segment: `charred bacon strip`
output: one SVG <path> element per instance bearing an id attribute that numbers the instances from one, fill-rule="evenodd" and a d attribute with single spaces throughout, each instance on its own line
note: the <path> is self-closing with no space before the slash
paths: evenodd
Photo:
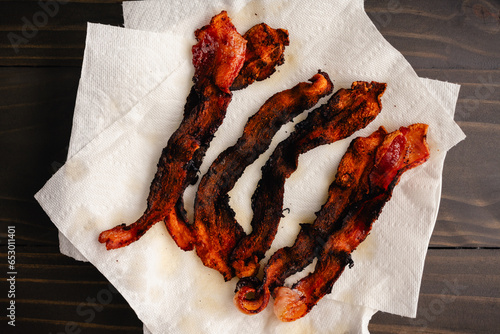
<path id="1" fill-rule="evenodd" d="M 241 89 L 256 80 L 262 80 L 273 74 L 275 66 L 282 65 L 284 48 L 288 43 L 288 36 L 286 31 L 281 29 L 275 30 L 264 24 L 260 24 L 250 29 L 244 36 L 247 41 L 247 51 L 245 55 L 245 62 L 243 66 L 252 70 L 240 71 L 229 90 Z M 194 242 L 183 205 L 182 196 L 180 196 L 174 207 L 165 208 L 161 215 L 169 232 L 179 247 L 184 250 L 191 250 L 194 246 Z M 124 231 L 120 225 L 100 236 L 100 240 L 111 239 L 131 239 L 120 246 L 115 241 L 115 247 L 110 244 L 110 248 L 118 248 L 139 239 L 152 225 L 148 221 L 155 218 L 145 213 L 136 223 L 136 227 L 145 226 L 141 228 L 134 228 L 132 232 Z M 198 149 L 197 154 L 188 164 L 186 181 L 191 184 L 195 184 L 197 180 L 197 172 L 209 143 Z M 197 45 L 198 49 L 193 48 L 193 63 L 199 63 L 198 71 L 204 68 L 209 71 L 212 66 L 203 67 L 204 44 L 201 40 Z M 194 109 L 200 98 L 192 91 L 187 100 L 185 112 Z M 224 84 L 224 75 L 215 73 L 214 77 L 217 82 Z M 225 61 L 224 56 L 220 56 L 214 59 L 223 65 Z M 211 43 L 209 34 L 206 42 Z M 139 235 L 134 238 L 134 233 Z M 248 52 L 248 48 L 254 51 Z M 235 86 L 234 82 L 240 82 Z M 211 59 L 209 56 L 207 61 Z"/>
<path id="2" fill-rule="evenodd" d="M 294 284 L 292 288 L 278 287 L 272 292 L 275 298 L 274 311 L 278 318 L 283 321 L 293 321 L 302 317 L 310 311 L 323 296 L 331 292 L 333 285 L 341 274 L 346 266 L 353 264 L 350 255 L 367 236 L 382 210 L 386 202 L 390 200 L 393 190 L 404 172 L 421 164 L 428 160 L 430 153 L 426 142 L 427 124 L 415 124 L 408 127 L 403 127 L 385 137 L 383 142 L 377 150 L 370 173 L 362 181 L 360 185 L 368 184 L 365 188 L 369 190 L 360 200 L 353 203 L 347 208 L 341 218 L 335 222 L 335 232 L 329 236 L 321 247 L 314 272 Z M 324 207 L 322 211 L 328 209 Z"/>
<path id="3" fill-rule="evenodd" d="M 234 81 L 231 90 L 238 90 L 246 87 L 255 81 L 260 81 L 265 79 L 275 72 L 277 66 L 283 64 L 284 60 L 284 48 L 289 45 L 288 31 L 281 29 L 273 29 L 264 23 L 261 23 L 251 28 L 243 37 L 248 41 L 247 46 L 245 63 L 238 76 Z"/>
<path id="4" fill-rule="evenodd" d="M 230 207 L 228 193 L 242 174 L 245 168 L 256 160 L 269 146 L 273 137 L 282 125 L 290 121 L 299 114 L 315 105 L 320 98 L 331 93 L 333 85 L 326 73 L 320 72 L 310 79 L 311 83 L 303 82 L 290 89 L 278 93 L 269 98 L 256 114 L 249 118 L 242 135 L 234 146 L 227 149 L 218 156 L 202 179 L 198 188 L 195 203 L 194 229 L 196 237 L 196 250 L 203 263 L 207 266 L 218 270 L 227 281 L 232 278 L 234 274 L 229 264 L 229 256 L 238 241 L 244 235 L 244 231 L 235 219 L 234 213 Z"/>
<path id="5" fill-rule="evenodd" d="M 339 164 L 334 182 L 330 186 L 328 192 L 330 196 L 317 214 L 317 218 L 313 224 L 303 224 L 293 246 L 282 248 L 272 255 L 265 267 L 262 283 L 255 279 L 249 280 L 245 278 L 238 283 L 238 291 L 234 300 L 237 307 L 243 312 L 249 314 L 258 313 L 266 307 L 272 290 L 284 284 L 286 278 L 303 269 L 313 261 L 324 242 L 333 231 L 335 223 L 349 204 L 355 201 L 368 192 L 367 186 L 360 185 L 360 181 L 367 177 L 362 175 L 373 168 L 375 152 L 382 142 L 387 133 L 385 129 L 381 128 L 368 137 L 359 137 L 352 141 L 350 145 Z M 253 298 L 246 298 L 250 293 Z"/>
<path id="6" fill-rule="evenodd" d="M 296 126 L 295 131 L 285 140 L 279 144 L 262 170 L 262 177 L 252 198 L 252 207 L 254 214 L 251 224 L 252 228 L 251 234 L 241 239 L 232 254 L 232 265 L 238 277 L 246 277 L 255 275 L 259 266 L 259 262 L 270 247 L 276 233 L 282 214 L 284 184 L 287 178 L 296 170 L 299 155 L 321 145 L 328 144 L 347 137 L 368 124 L 381 112 L 381 97 L 385 90 L 387 84 L 374 82 L 353 82 L 351 89 L 341 89 L 331 97 L 327 103 L 310 112 L 307 118 Z"/>
<path id="7" fill-rule="evenodd" d="M 129 226 L 123 224 L 101 233 L 98 240 L 106 245 L 107 249 L 113 249 L 125 246 L 139 239 L 155 223 L 166 218 L 167 227 L 179 246 L 184 249 L 192 249 L 192 239 L 189 227 L 175 219 L 169 221 L 168 217 L 179 218 L 179 211 L 175 206 L 182 206 L 181 198 L 185 187 L 195 181 L 196 174 L 214 133 L 222 122 L 228 105 L 232 97 L 229 89 L 242 67 L 245 60 L 246 48 L 246 41 L 236 30 L 226 12 L 224 11 L 212 18 L 210 24 L 196 31 L 195 35 L 198 42 L 192 49 L 195 72 L 193 79 L 194 83 L 185 106 L 183 119 L 179 127 L 172 135 L 162 152 L 156 174 L 150 188 L 150 193 L 147 200 L 147 208 L 142 217 Z"/>
<path id="8" fill-rule="evenodd" d="M 242 89 L 255 81 L 260 81 L 265 79 L 275 72 L 275 68 L 284 62 L 284 52 L 285 46 L 289 45 L 288 32 L 282 29 L 274 29 L 263 23 L 253 27 L 244 34 L 243 38 L 247 41 L 247 45 L 244 64 L 238 75 L 230 88 L 231 91 Z M 182 196 L 180 197 L 175 207 L 164 218 L 165 224 L 169 232 L 180 248 L 184 250 L 190 250 L 194 247 L 193 233 L 190 227 L 183 204 Z M 191 180 L 191 184 L 195 184 L 197 180 L 197 168 L 190 168 L 191 177 L 187 177 Z"/>

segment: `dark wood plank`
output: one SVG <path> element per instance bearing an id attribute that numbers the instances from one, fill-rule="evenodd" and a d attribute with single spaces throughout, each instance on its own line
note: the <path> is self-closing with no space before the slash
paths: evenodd
<path id="1" fill-rule="evenodd" d="M 414 67 L 421 67 L 497 69 L 500 55 L 500 46 L 496 41 L 498 30 L 498 5 L 493 2 L 481 1 L 451 1 L 441 2 L 438 7 L 434 1 L 389 0 L 385 1 L 367 0 L 365 4 L 366 9 L 375 24 L 389 41 L 409 59 Z M 61 5 L 55 10 L 45 10 L 35 1 L 0 1 L 0 42 L 0 65 L 26 65 L 77 66 L 81 64 L 85 37 L 86 21 L 122 26 L 121 7 L 120 1 L 88 1 L 80 0 Z"/>
<path id="2" fill-rule="evenodd" d="M 44 332 L 64 332 L 64 326 L 69 322 L 74 322 L 83 329 L 91 333 L 126 332 L 140 332 L 141 324 L 125 301 L 92 265 L 61 257 L 53 247 L 24 247 L 16 254 L 19 265 L 17 281 L 18 328 L 27 330 L 40 326 Z M 416 320 L 387 314 L 377 313 L 370 323 L 370 333 L 494 333 L 500 326 L 500 320 L 497 316 L 500 310 L 500 249 L 430 249 L 427 256 L 420 295 L 418 314 Z M 35 270 L 27 270 L 31 266 L 43 268 L 42 279 Z M 0 287 L 4 292 L 7 284 L 2 280 Z"/>
<path id="3" fill-rule="evenodd" d="M 442 250 L 429 250 L 425 266 L 416 320 L 377 312 L 370 323 L 369 329 L 372 334 L 407 333 L 497 333 L 500 328 L 500 288 L 500 250 L 456 249 L 446 249 Z"/>
<path id="4" fill-rule="evenodd" d="M 32 333 L 36 327 L 38 333 L 66 333 L 66 326 L 77 326 L 71 332 L 77 332 L 79 328 L 82 333 L 142 333 L 142 324 L 128 304 L 100 272 L 92 264 L 79 262 L 61 255 L 56 247 L 28 247 L 18 246 L 16 254 L 16 333 Z M 0 331 L 7 329 L 7 319 L 3 313 L 0 317 Z M 8 291 L 6 279 L 2 279 L 0 286 L 1 291 Z M 6 259 L 6 249 L 3 244 L 0 248 L 0 257 Z M 5 305 L 9 300 L 6 295 L 0 298 L 0 304 Z M 1 273 L 7 273 L 7 265 L 0 264 Z"/>
<path id="5" fill-rule="evenodd" d="M 15 224 L 18 258 L 17 333 L 54 333 L 78 331 L 85 333 L 142 333 L 142 325 L 126 302 L 91 264 L 77 262 L 58 253 L 57 230 L 32 196 L 65 160 L 84 46 L 87 21 L 116 25 L 123 24 L 120 0 L 73 0 L 59 7 L 57 13 L 44 19 L 43 10 L 37 0 L 8 1 L 0 0 L 0 67 L 0 101 L 0 155 L 2 159 L 2 172 L 0 176 L 0 258 L 6 259 L 5 239 L 7 226 Z M 371 333 L 495 333 L 499 331 L 500 295 L 500 204 L 499 110 L 500 106 L 500 2 L 492 0 L 437 1 L 433 0 L 365 0 L 367 13 L 384 36 L 407 58 L 420 76 L 462 84 L 455 118 L 469 137 L 448 153 L 443 178 L 443 195 L 437 223 L 430 244 L 429 251 L 423 279 L 417 320 L 382 314 L 375 315 L 370 325 Z M 15 51 L 9 38 L 14 34 L 28 40 Z M 0 314 L 0 332 L 5 332 L 7 318 Z M 0 290 L 7 291 L 6 279 L 1 279 Z M 39 23 L 30 36 L 28 24 Z M 5 273 L 7 264 L 0 262 L 0 270 Z M 9 300 L 4 295 L 0 300 L 2 305 Z M 465 247 L 494 249 L 457 249 Z M 22 35 L 24 25 L 28 36 Z"/>
<path id="6" fill-rule="evenodd" d="M 500 246 L 500 167 L 500 157 L 498 145 L 500 141 L 500 124 L 495 124 L 476 122 L 458 122 L 468 136 L 466 140 L 448 153 L 444 171 L 441 205 L 437 223 L 431 241 L 431 246 L 461 246 L 482 247 L 487 246 L 496 247 Z"/>
<path id="7" fill-rule="evenodd" d="M 47 2 L 29 1 L 1 1 L 0 6 L 0 65 L 6 66 L 81 66 L 82 57 L 85 44 L 86 26 L 88 22 L 116 25 L 123 25 L 121 1 L 73 1 L 65 3 L 60 3 L 56 1 Z"/>
<path id="8" fill-rule="evenodd" d="M 407 0 L 388 0 L 384 1 L 366 0 L 365 5 L 366 11 L 386 39 L 406 57 L 415 68 L 457 68 L 498 69 L 500 60 L 500 43 L 498 43 L 498 34 L 500 30 L 500 19 L 498 15 L 499 6 L 498 1 L 475 0 L 451 1 L 441 1 L 437 2 L 432 0 L 415 1 Z"/>
<path id="9" fill-rule="evenodd" d="M 58 244 L 57 231 L 36 201 L 33 196 L 60 166 L 65 161 L 72 123 L 72 118 L 81 68 L 0 68 L 0 155 L 2 159 L 2 172 L 0 176 L 0 236 L 5 236 L 7 225 L 16 224 L 18 244 L 37 245 Z"/>

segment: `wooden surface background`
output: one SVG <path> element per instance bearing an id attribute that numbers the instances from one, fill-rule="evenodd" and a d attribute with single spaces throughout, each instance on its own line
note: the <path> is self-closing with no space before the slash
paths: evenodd
<path id="1" fill-rule="evenodd" d="M 120 1 L 87 0 L 72 0 L 59 7 L 58 13 L 29 33 L 25 43 L 19 45 L 16 51 L 11 42 L 13 33 L 21 37 L 26 20 L 33 22 L 41 8 L 38 0 L 10 1 L 0 0 L 0 156 L 1 162 L 0 185 L 0 301 L 0 333 L 142 333 L 142 325 L 126 302 L 91 264 L 77 262 L 60 254 L 58 250 L 57 230 L 32 197 L 65 160 L 68 145 L 84 47 L 87 21 L 116 25 L 123 23 Z M 500 333 L 500 11 L 500 0 L 385 0 L 381 1 L 367 0 L 365 4 L 368 13 L 382 33 L 409 61 L 420 76 L 462 84 L 455 118 L 468 137 L 449 152 L 445 164 L 441 205 L 435 230 L 430 243 L 423 277 L 417 319 L 411 319 L 379 313 L 374 316 L 369 326 L 371 333 Z M 7 230 L 13 224 L 16 228 L 16 328 L 7 327 L 7 249 L 6 244 Z"/>

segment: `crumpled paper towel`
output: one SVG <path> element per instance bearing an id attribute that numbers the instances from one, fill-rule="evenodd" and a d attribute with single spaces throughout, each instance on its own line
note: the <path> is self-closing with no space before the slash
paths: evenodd
<path id="1" fill-rule="evenodd" d="M 442 166 L 446 151 L 465 137 L 452 118 L 459 86 L 419 79 L 402 56 L 385 41 L 364 13 L 361 0 L 331 3 L 311 4 L 306 8 L 297 1 L 273 2 L 272 7 L 257 0 L 228 12 L 235 25 L 242 33 L 254 24 L 262 22 L 289 30 L 291 43 L 286 52 L 286 61 L 272 77 L 235 93 L 225 121 L 216 135 L 202 167 L 203 172 L 220 152 L 238 138 L 246 121 L 270 95 L 308 79 L 320 68 L 329 73 L 337 88 L 348 87 L 354 80 L 373 80 L 387 82 L 388 88 L 382 100 L 384 107 L 380 116 L 366 129 L 352 136 L 367 135 L 383 124 L 389 131 L 414 122 L 430 123 L 429 138 L 431 158 L 426 164 L 405 174 L 368 238 L 353 254 L 355 266 L 343 274 L 333 289 L 308 316 L 290 324 L 278 323 L 270 308 L 257 316 L 242 316 L 231 304 L 235 281 L 225 283 L 217 272 L 202 266 L 194 252 L 182 252 L 175 245 L 160 222 L 137 242 L 120 250 L 108 251 L 97 240 L 98 232 L 124 222 L 131 223 L 145 210 L 145 201 L 161 150 L 180 120 L 193 73 L 189 51 L 195 39 L 180 32 L 183 25 L 199 27 L 225 7 L 214 7 L 201 14 L 178 21 L 169 33 L 156 34 L 90 24 L 68 161 L 37 195 L 37 199 L 59 229 L 121 292 L 144 323 L 153 333 L 228 332 L 322 332 L 366 332 L 369 318 L 377 310 L 408 316 L 415 316 L 424 258 L 439 206 Z M 333 179 L 337 164 L 352 138 L 314 150 L 301 157 L 298 171 L 286 182 L 285 206 L 292 210 L 283 221 L 272 250 L 293 243 L 300 222 L 310 222 L 326 197 L 327 187 Z M 250 198 L 268 153 L 248 169 L 231 194 L 231 203 L 241 224 L 248 230 L 251 216 Z M 282 128 L 273 145 L 290 133 L 293 125 Z M 125 18 L 134 16 L 132 3 L 124 6 Z M 192 203 L 195 187 L 191 187 L 186 194 L 187 203 Z"/>

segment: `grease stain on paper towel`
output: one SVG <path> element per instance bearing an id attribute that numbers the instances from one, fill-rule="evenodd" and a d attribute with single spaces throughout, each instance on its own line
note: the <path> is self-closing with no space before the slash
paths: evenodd
<path id="1" fill-rule="evenodd" d="M 157 228 L 166 230 L 154 236 L 155 238 L 151 243 L 153 248 L 159 251 L 155 255 L 151 255 L 157 264 L 154 266 L 155 270 L 154 276 L 164 278 L 174 276 L 172 275 L 177 275 L 184 261 L 183 256 L 189 256 L 190 254 L 181 253 L 181 251 L 175 244 L 164 226 L 163 222 L 159 222 Z"/>
<path id="2" fill-rule="evenodd" d="M 217 272 L 215 272 L 208 275 L 204 275 L 203 281 L 198 281 L 196 292 L 194 296 L 193 304 L 202 309 L 206 312 L 218 318 L 227 316 L 228 306 L 233 308 L 231 291 Z"/>
<path id="3" fill-rule="evenodd" d="M 88 232 L 92 231 L 96 229 L 98 225 L 96 216 L 86 207 L 81 205 L 74 209 L 73 219 L 73 223 L 71 224 L 74 228 L 68 231 L 70 235 L 78 233 L 78 229 L 83 228 L 84 232 Z"/>
<path id="4" fill-rule="evenodd" d="M 178 325 L 181 330 L 181 333 L 200 333 L 198 334 L 208 333 L 200 327 L 200 322 L 198 318 L 188 314 L 183 316 L 180 320 Z"/>
<path id="5" fill-rule="evenodd" d="M 375 251 L 377 248 L 377 242 L 376 238 L 372 237 L 369 234 L 364 241 L 360 244 L 352 254 L 354 260 L 358 259 L 363 261 L 364 262 L 372 261 L 374 259 L 375 255 Z M 356 263 L 353 264 L 356 265 Z"/>
<path id="6" fill-rule="evenodd" d="M 279 334 L 314 334 L 319 332 L 314 329 L 313 325 L 310 320 L 311 319 L 306 318 L 302 318 L 297 320 L 293 322 L 282 322 L 279 320 L 272 313 L 271 318 L 268 323 L 268 327 L 273 327 L 275 329 L 274 333 Z"/>
<path id="7" fill-rule="evenodd" d="M 85 163 L 84 161 L 74 158 L 66 162 L 64 169 L 65 176 L 72 181 L 76 183 L 84 179 L 85 175 L 89 174 L 88 173 L 88 168 Z"/>

